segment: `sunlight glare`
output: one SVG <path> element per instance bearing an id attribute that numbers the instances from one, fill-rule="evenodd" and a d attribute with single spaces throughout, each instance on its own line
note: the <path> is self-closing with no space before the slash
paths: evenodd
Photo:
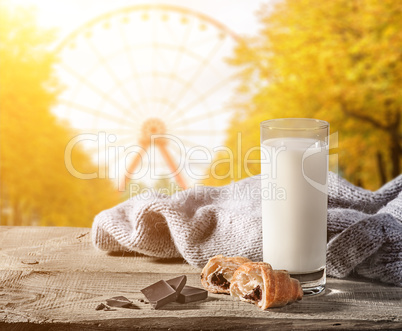
<path id="1" fill-rule="evenodd" d="M 64 27 L 69 26 L 73 27 L 76 25 L 71 20 L 77 12 L 77 6 L 71 5 L 76 1 L 65 1 L 43 0 L 9 0 L 7 1 L 10 5 L 31 8 L 35 9 L 37 14 L 37 24 L 40 26 L 49 28 L 56 27 Z"/>

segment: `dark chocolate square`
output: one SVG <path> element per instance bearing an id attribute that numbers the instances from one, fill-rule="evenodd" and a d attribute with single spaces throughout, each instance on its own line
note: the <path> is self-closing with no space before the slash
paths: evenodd
<path id="1" fill-rule="evenodd" d="M 165 281 L 179 294 L 181 292 L 185 285 L 187 280 L 187 277 L 184 275 Z"/>
<path id="2" fill-rule="evenodd" d="M 170 302 L 175 302 L 177 297 L 177 293 L 165 280 L 161 280 L 157 282 L 141 290 L 141 291 L 145 296 L 153 307 L 155 309 L 161 308 L 161 307 Z"/>
<path id="3" fill-rule="evenodd" d="M 178 297 L 177 301 L 181 303 L 186 303 L 198 301 L 206 299 L 208 297 L 208 293 L 206 290 L 199 288 L 188 286 L 184 286 L 184 287 Z"/>

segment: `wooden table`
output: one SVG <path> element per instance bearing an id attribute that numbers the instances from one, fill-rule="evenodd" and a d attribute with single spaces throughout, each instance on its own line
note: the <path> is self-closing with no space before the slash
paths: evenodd
<path id="1" fill-rule="evenodd" d="M 6 227 L 0 228 L 0 330 L 107 330 L 111 329 L 184 330 L 212 329 L 269 330 L 305 329 L 310 330 L 347 330 L 402 329 L 402 288 L 366 281 L 328 279 L 328 288 L 324 294 L 313 297 L 305 297 L 301 301 L 285 307 L 260 311 L 256 306 L 235 300 L 227 295 L 210 294 L 207 300 L 187 304 L 171 303 L 159 310 L 153 310 L 150 305 L 140 301 L 143 297 L 140 289 L 161 279 L 168 279 L 183 274 L 188 276 L 188 285 L 200 287 L 200 270 L 189 265 L 180 259 L 168 260 L 148 257 L 138 254 L 107 254 L 94 249 L 90 240 L 90 228 Z M 119 308 L 115 311 L 96 311 L 95 307 L 109 298 L 118 295 L 125 296 L 135 302 L 135 309 Z"/>

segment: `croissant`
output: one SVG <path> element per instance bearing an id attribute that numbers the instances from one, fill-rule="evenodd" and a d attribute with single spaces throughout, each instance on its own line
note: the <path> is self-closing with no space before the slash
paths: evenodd
<path id="1" fill-rule="evenodd" d="M 226 257 L 222 255 L 218 255 L 211 258 L 205 266 L 202 271 L 201 276 L 201 282 L 205 289 L 213 293 L 223 293 L 230 294 L 230 284 L 234 273 L 238 267 L 244 263 L 252 261 L 247 258 L 239 256 L 233 257 Z"/>
<path id="2" fill-rule="evenodd" d="M 287 271 L 283 270 L 273 270 L 270 264 L 262 262 L 250 262 L 242 265 L 237 269 L 232 278 L 230 288 L 230 294 L 235 297 L 238 297 L 240 300 L 256 304 L 263 310 L 274 307 L 281 307 L 298 300 L 302 299 L 303 293 L 301 286 L 298 280 L 290 277 Z"/>

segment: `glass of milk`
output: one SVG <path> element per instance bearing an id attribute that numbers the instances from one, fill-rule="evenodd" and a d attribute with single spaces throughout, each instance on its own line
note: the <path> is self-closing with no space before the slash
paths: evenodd
<path id="1" fill-rule="evenodd" d="M 328 145 L 329 141 L 329 124 L 322 120 L 303 118 L 268 119 L 260 124 L 261 143 L 261 181 L 262 211 L 263 249 L 263 261 L 271 264 L 274 269 L 283 269 L 288 270 L 292 277 L 299 279 L 305 295 L 317 294 L 325 290 L 326 276 L 327 208 Z"/>

